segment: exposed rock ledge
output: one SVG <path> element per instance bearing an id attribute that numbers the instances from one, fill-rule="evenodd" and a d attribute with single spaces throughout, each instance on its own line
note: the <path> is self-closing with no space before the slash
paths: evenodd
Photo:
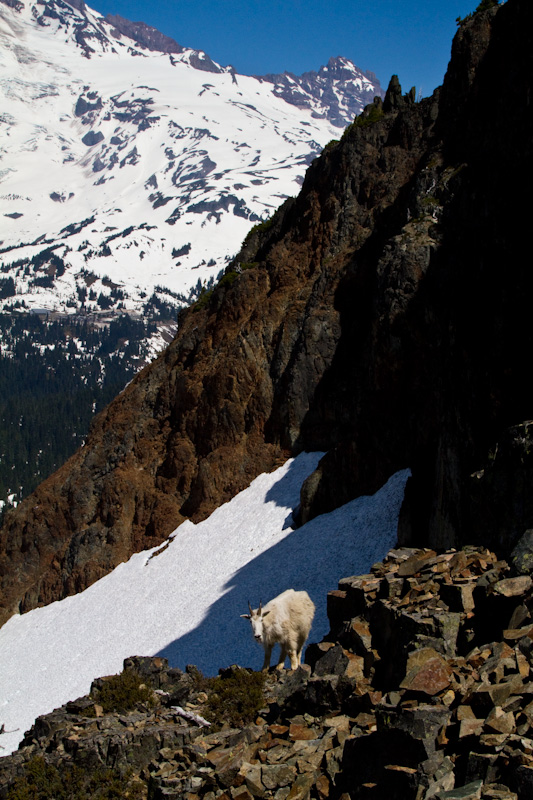
<path id="1" fill-rule="evenodd" d="M 196 800 L 297 800 L 339 798 L 358 800 L 424 800 L 434 797 L 444 800 L 529 800 L 533 789 L 533 582 L 529 574 L 518 574 L 515 566 L 523 564 L 528 541 L 518 552 L 514 569 L 483 547 L 443 552 L 405 548 L 394 550 L 367 575 L 346 578 L 327 596 L 331 631 L 324 641 L 308 647 L 304 668 L 267 676 L 264 707 L 252 723 L 215 732 L 186 721 L 176 712 L 176 704 L 205 717 L 207 694 L 198 688 L 193 667 L 182 673 L 160 658 L 127 658 L 125 668 L 139 670 L 151 686 L 160 690 L 155 707 L 139 706 L 130 713 L 104 714 L 96 699 L 83 697 L 37 720 L 14 755 L 0 760 L 0 799 L 9 797 L 9 787 L 37 756 L 63 770 L 69 765 L 78 765 L 85 774 L 107 767 L 141 797 Z M 227 678 L 241 668 L 233 667 L 222 674 Z"/>

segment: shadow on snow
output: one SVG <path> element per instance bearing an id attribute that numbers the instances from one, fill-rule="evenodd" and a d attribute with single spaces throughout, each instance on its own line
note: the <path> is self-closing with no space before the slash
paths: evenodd
<path id="1" fill-rule="evenodd" d="M 328 514 L 315 518 L 300 528 L 292 531 L 283 539 L 236 571 L 225 584 L 223 595 L 209 607 L 205 617 L 198 627 L 173 641 L 156 654 L 167 658 L 172 666 L 183 668 L 188 664 L 194 664 L 207 675 L 215 675 L 219 668 L 235 663 L 255 669 L 262 668 L 263 648 L 253 640 L 249 623 L 238 615 L 248 612 L 247 601 L 255 608 L 261 602 L 265 603 L 287 588 L 306 589 L 318 609 L 308 641 L 320 641 L 329 630 L 326 612 L 326 596 L 328 591 L 336 588 L 339 579 L 349 575 L 364 573 L 396 543 L 397 520 L 409 470 L 396 473 L 374 496 L 363 496 Z M 289 471 L 269 490 L 266 499 L 289 508 L 298 495 L 302 479 L 300 470 Z M 277 648 L 272 655 L 272 663 L 277 655 Z M 290 514 L 285 524 L 290 523 Z"/>

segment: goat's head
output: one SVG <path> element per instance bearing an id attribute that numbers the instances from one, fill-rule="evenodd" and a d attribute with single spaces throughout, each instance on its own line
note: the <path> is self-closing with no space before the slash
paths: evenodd
<path id="1" fill-rule="evenodd" d="M 251 606 L 249 600 L 248 603 L 250 614 L 239 615 L 243 618 L 249 619 L 251 624 L 254 637 L 258 642 L 263 643 L 263 620 L 270 612 L 269 610 L 265 611 L 263 610 L 260 602 L 259 608 L 254 611 Z"/>

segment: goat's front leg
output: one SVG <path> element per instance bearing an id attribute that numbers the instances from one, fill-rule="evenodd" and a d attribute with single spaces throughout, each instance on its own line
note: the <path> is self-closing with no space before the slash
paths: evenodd
<path id="1" fill-rule="evenodd" d="M 272 650 L 272 646 L 264 646 L 265 652 L 264 660 L 263 664 L 262 671 L 268 671 L 270 664 L 271 654 Z"/>

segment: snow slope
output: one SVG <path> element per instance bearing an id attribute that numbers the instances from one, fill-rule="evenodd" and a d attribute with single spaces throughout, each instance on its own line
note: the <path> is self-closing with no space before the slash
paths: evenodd
<path id="1" fill-rule="evenodd" d="M 398 472 L 373 497 L 361 497 L 294 530 L 291 525 L 302 482 L 318 463 L 321 454 L 300 454 L 273 473 L 261 475 L 245 490 L 198 525 L 185 521 L 163 546 L 138 554 L 80 594 L 10 619 L 0 631 L 0 722 L 7 732 L 0 739 L 6 755 L 14 749 L 36 717 L 88 692 L 93 678 L 121 671 L 123 659 L 132 655 L 164 655 L 172 665 L 183 668 L 192 662 L 207 674 L 216 674 L 219 668 L 235 663 L 259 669 L 262 663 L 263 649 L 253 641 L 249 624 L 238 616 L 246 612 L 248 599 L 254 607 L 290 587 L 307 590 L 318 608 L 309 641 L 318 641 L 327 633 L 326 594 L 344 576 L 365 572 L 395 544 L 397 521 L 408 471 Z"/>

